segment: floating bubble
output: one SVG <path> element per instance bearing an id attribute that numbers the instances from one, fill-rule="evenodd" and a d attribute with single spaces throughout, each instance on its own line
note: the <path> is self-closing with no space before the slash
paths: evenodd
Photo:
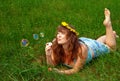
<path id="1" fill-rule="evenodd" d="M 39 35 L 37 34 L 33 34 L 33 39 L 38 40 L 39 39 Z"/>
<path id="2" fill-rule="evenodd" d="M 27 47 L 29 45 L 29 41 L 26 39 L 22 39 L 21 42 L 21 46 L 23 47 Z"/>
<path id="3" fill-rule="evenodd" d="M 42 31 L 40 34 L 40 37 L 44 37 L 44 33 Z"/>

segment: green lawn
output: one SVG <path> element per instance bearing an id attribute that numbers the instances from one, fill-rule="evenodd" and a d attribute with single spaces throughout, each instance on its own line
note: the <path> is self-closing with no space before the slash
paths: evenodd
<path id="1" fill-rule="evenodd" d="M 105 34 L 105 29 L 102 23 L 104 19 L 104 15 L 103 12 L 105 7 L 109 8 L 111 12 L 111 16 L 113 27 L 113 28 L 117 33 L 120 37 L 120 1 L 118 0 L 97 0 L 99 1 L 93 0 L 0 0 L 0 81 L 120 81 L 120 59 L 119 61 L 120 55 L 120 40 L 118 37 L 117 42 L 117 51 L 104 56 L 100 56 L 100 57 L 95 59 L 88 64 L 78 73 L 71 75 L 62 75 L 52 72 L 48 72 L 48 66 L 46 65 L 45 58 L 45 54 L 44 50 L 46 42 L 52 41 L 52 40 L 55 36 L 57 26 L 63 21 L 65 21 L 73 25 L 77 30 L 80 34 L 79 36 L 89 37 L 95 39 L 101 35 Z M 20 43 L 22 39 L 28 39 L 30 44 L 26 47 L 21 47 Z M 40 34 L 41 32 L 44 33 L 44 37 L 39 37 L 38 41 L 33 39 L 33 34 Z"/>

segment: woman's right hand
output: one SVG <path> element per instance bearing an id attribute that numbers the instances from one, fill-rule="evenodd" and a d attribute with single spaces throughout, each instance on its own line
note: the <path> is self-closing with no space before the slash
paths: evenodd
<path id="1" fill-rule="evenodd" d="M 46 55 L 51 55 L 52 51 L 51 45 L 52 47 L 52 42 L 48 42 L 47 44 L 46 42 L 46 46 L 45 49 Z"/>

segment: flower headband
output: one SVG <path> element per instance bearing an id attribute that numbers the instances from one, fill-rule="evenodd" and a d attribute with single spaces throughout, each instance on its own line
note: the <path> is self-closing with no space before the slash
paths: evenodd
<path id="1" fill-rule="evenodd" d="M 61 25 L 65 27 L 77 35 L 79 35 L 79 34 L 76 30 L 72 28 L 65 22 L 61 22 Z"/>

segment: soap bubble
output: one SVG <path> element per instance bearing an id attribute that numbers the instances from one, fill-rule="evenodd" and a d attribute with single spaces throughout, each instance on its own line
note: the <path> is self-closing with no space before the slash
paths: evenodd
<path id="1" fill-rule="evenodd" d="M 37 34 L 33 34 L 33 39 L 38 40 L 39 39 L 39 35 Z"/>
<path id="2" fill-rule="evenodd" d="M 42 31 L 40 34 L 40 37 L 44 37 L 44 33 Z"/>
<path id="3" fill-rule="evenodd" d="M 27 47 L 29 45 L 29 41 L 26 39 L 22 39 L 21 42 L 21 46 L 23 47 Z"/>

